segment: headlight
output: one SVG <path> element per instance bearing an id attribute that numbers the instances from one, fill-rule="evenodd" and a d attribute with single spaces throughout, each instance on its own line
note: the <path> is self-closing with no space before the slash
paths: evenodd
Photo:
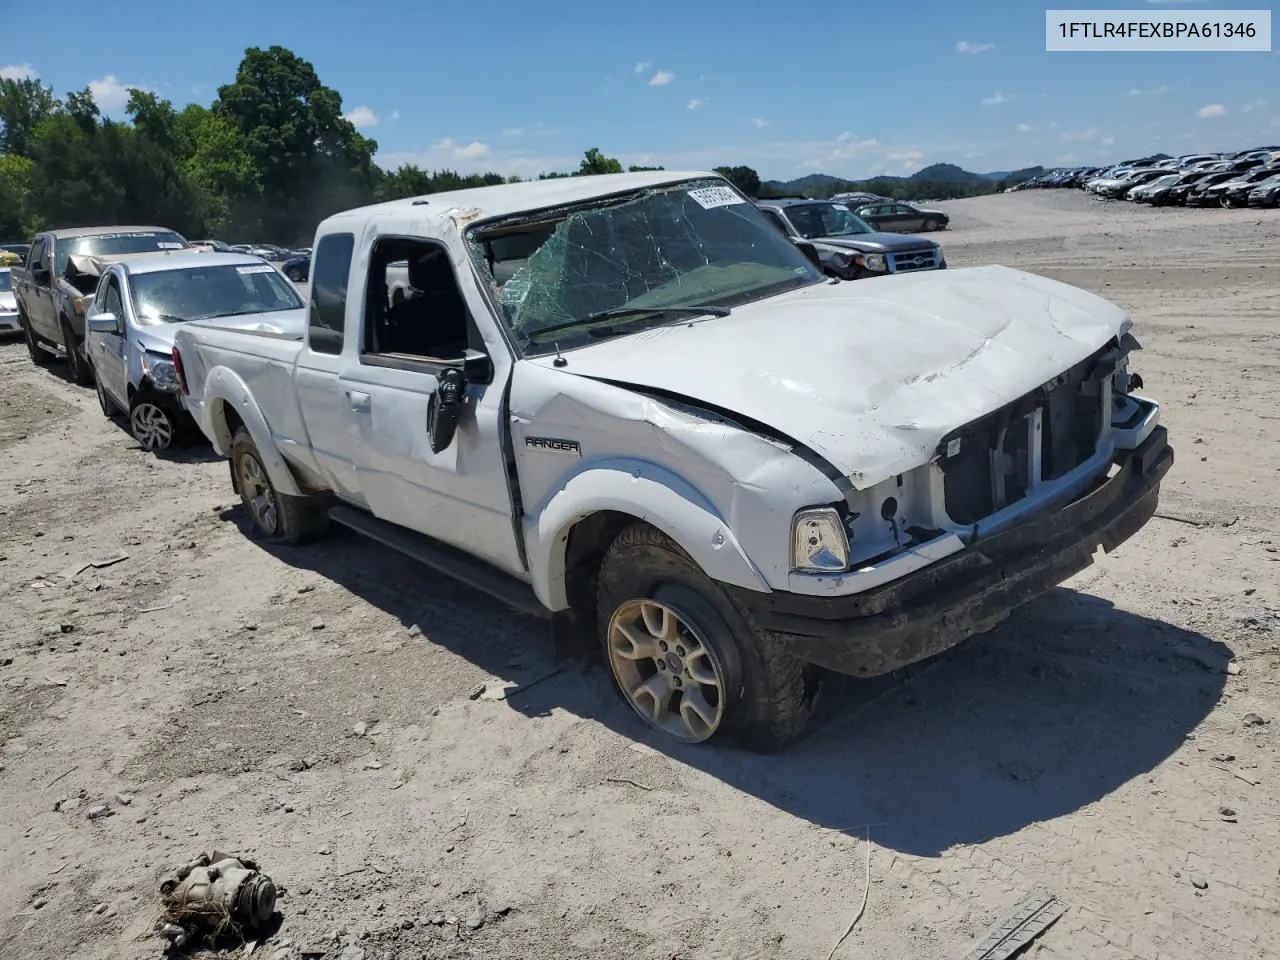
<path id="1" fill-rule="evenodd" d="M 883 254 L 868 254 L 863 257 L 863 263 L 866 269 L 874 271 L 883 271 L 886 269 L 885 258 Z"/>
<path id="2" fill-rule="evenodd" d="M 848 568 L 849 547 L 847 537 L 839 515 L 833 507 L 806 509 L 798 512 L 793 519 L 792 533 L 791 565 L 794 570 L 809 572 L 841 572 Z"/>
<path id="3" fill-rule="evenodd" d="M 171 358 L 145 351 L 142 358 L 142 365 L 143 371 L 157 389 L 167 391 L 177 391 L 180 386 L 173 363 Z"/>

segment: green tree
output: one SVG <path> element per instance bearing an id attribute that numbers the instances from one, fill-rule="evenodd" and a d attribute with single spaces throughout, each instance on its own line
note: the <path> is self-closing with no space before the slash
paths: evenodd
<path id="1" fill-rule="evenodd" d="M 333 212 L 370 201 L 379 175 L 372 162 L 377 142 L 360 135 L 342 115 L 342 96 L 321 82 L 312 64 L 281 46 L 247 49 L 232 83 L 219 88 L 219 96 L 213 107 L 215 114 L 227 118 L 240 133 L 256 170 L 264 199 L 258 214 L 263 230 L 273 238 L 289 241 L 309 233 L 317 221 Z"/>
<path id="2" fill-rule="evenodd" d="M 592 147 L 585 152 L 578 171 L 578 175 L 586 175 L 622 173 L 622 164 L 616 159 L 604 156 L 598 148 Z"/>
<path id="3" fill-rule="evenodd" d="M 757 198 L 761 189 L 761 181 L 757 172 L 749 166 L 733 166 L 731 167 L 717 167 L 713 170 L 729 181 L 748 197 Z"/>
<path id="4" fill-rule="evenodd" d="M 33 221 L 30 190 L 34 164 L 29 158 L 15 154 L 0 154 L 0 240 L 7 242 L 28 237 L 38 229 L 39 224 Z"/>
<path id="5" fill-rule="evenodd" d="M 27 156 L 30 138 L 34 129 L 39 123 L 59 110 L 61 105 L 53 94 L 52 88 L 35 79 L 6 79 L 0 79 L 0 153 Z"/>
<path id="6" fill-rule="evenodd" d="M 32 209 L 49 228 L 119 223 L 116 218 L 123 199 L 123 190 L 113 179 L 101 144 L 97 139 L 97 124 L 85 126 L 85 104 L 79 103 L 79 116 L 68 111 L 50 116 L 37 125 L 32 132 L 29 147 L 30 157 L 33 162 L 30 191 Z"/>

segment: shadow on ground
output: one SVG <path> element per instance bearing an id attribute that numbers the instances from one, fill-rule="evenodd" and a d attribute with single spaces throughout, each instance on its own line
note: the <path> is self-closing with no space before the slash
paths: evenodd
<path id="1" fill-rule="evenodd" d="M 1230 651 L 1198 634 L 1120 610 L 1102 599 L 1059 588 L 1025 607 L 996 629 L 922 665 L 873 681 L 832 678 L 812 732 L 783 755 L 763 756 L 736 749 L 678 744 L 653 733 L 612 691 L 603 658 L 591 665 L 588 684 L 563 674 L 540 683 L 506 704 L 530 717 L 557 707 L 591 719 L 796 816 L 859 836 L 872 824 L 877 843 L 914 855 L 934 856 L 957 844 L 974 844 L 1070 813 L 1101 798 L 1167 759 L 1216 704 L 1225 678 L 1170 652 L 1184 644 L 1227 657 Z M 339 527 L 331 537 L 306 547 L 264 547 L 288 564 L 329 579 L 493 675 L 507 676 L 512 647 L 551 656 L 548 623 L 509 612 L 485 596 Z M 248 531 L 242 507 L 221 514 Z"/>

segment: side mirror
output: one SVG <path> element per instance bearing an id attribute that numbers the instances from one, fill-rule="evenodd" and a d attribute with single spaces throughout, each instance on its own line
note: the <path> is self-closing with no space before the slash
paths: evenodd
<path id="1" fill-rule="evenodd" d="M 795 244 L 817 269 L 822 270 L 823 266 L 819 253 L 815 245 L 811 242 L 807 240 L 794 240 Z"/>
<path id="2" fill-rule="evenodd" d="M 493 363 L 490 357 L 485 353 L 468 348 L 465 352 L 462 370 L 465 381 L 469 383 L 484 385 L 492 383 L 495 375 Z"/>
<path id="3" fill-rule="evenodd" d="M 33 267 L 31 273 L 33 282 L 42 286 L 46 286 L 50 284 L 51 276 L 49 268 Z"/>
<path id="4" fill-rule="evenodd" d="M 88 329 L 92 332 L 110 334 L 116 334 L 121 332 L 121 319 L 113 313 L 104 312 L 90 316 L 87 320 Z"/>
<path id="5" fill-rule="evenodd" d="M 464 401 L 466 381 L 463 371 L 456 368 L 447 368 L 441 373 L 436 390 L 431 396 L 428 405 L 427 416 L 430 447 L 434 453 L 440 453 L 450 445 L 454 436 Z"/>

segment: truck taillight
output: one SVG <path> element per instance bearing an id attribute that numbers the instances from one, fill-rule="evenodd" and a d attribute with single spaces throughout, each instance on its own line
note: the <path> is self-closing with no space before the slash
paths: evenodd
<path id="1" fill-rule="evenodd" d="M 188 384 L 186 378 L 181 356 L 177 348 L 172 348 L 172 359 L 176 376 L 178 380 L 181 390 L 184 395 L 190 395 Z"/>

